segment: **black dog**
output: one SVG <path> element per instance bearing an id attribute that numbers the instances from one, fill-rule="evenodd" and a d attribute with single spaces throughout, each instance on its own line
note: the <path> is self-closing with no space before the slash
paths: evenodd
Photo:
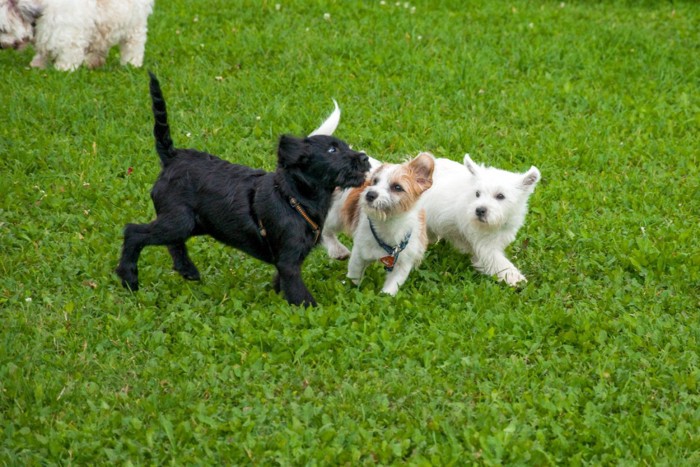
<path id="1" fill-rule="evenodd" d="M 200 280 L 199 271 L 188 256 L 185 241 L 191 236 L 207 234 L 256 258 L 275 265 L 277 269 L 274 285 L 276 292 L 281 290 L 290 304 L 316 305 L 315 300 L 304 284 L 301 275 L 301 264 L 317 242 L 329 208 L 334 189 L 358 186 L 363 183 L 370 166 L 366 154 L 351 150 L 346 143 L 332 136 L 319 135 L 301 138 L 284 135 L 279 139 L 277 168 L 274 173 L 229 163 L 212 155 L 191 149 L 176 149 L 171 139 L 165 104 L 158 80 L 151 72 L 150 89 L 155 121 L 154 132 L 156 148 L 162 163 L 162 170 L 150 193 L 158 216 L 150 224 L 126 224 L 121 259 L 116 271 L 124 286 L 134 291 L 138 290 L 138 272 L 137 263 L 141 250 L 148 245 L 166 245 L 173 259 L 174 268 L 187 280 Z"/>

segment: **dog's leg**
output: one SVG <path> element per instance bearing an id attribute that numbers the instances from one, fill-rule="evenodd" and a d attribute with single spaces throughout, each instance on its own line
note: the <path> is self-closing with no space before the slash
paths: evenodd
<path id="1" fill-rule="evenodd" d="M 296 263 L 281 261 L 276 264 L 278 274 L 275 280 L 277 289 L 281 290 L 286 300 L 291 304 L 295 305 L 316 306 L 317 304 L 314 298 L 308 290 L 303 282 L 301 275 L 301 262 Z"/>
<path id="2" fill-rule="evenodd" d="M 526 278 L 507 258 L 504 253 L 499 250 L 479 249 L 478 253 L 474 254 L 472 261 L 475 268 L 481 272 L 488 275 L 497 275 L 498 279 L 505 282 L 510 285 L 514 286 L 522 282 L 526 282 Z"/>
<path id="3" fill-rule="evenodd" d="M 130 64 L 135 67 L 141 67 L 142 65 L 146 40 L 146 32 L 140 32 L 132 35 L 122 42 L 120 44 L 120 61 L 122 65 Z"/>
<path id="4" fill-rule="evenodd" d="M 144 247 L 150 245 L 176 245 L 185 242 L 191 235 L 195 225 L 193 214 L 189 212 L 172 213 L 166 217 L 162 216 L 148 224 L 128 224 L 124 230 L 124 240 L 120 262 L 115 272 L 122 280 L 122 285 L 134 291 L 138 291 L 138 270 L 137 265 L 140 254 Z"/>
<path id="5" fill-rule="evenodd" d="M 370 263 L 370 262 L 362 258 L 358 252 L 359 248 L 354 247 L 351 253 L 350 258 L 348 265 L 348 271 L 347 276 L 355 285 L 359 285 L 365 270 Z"/>
<path id="6" fill-rule="evenodd" d="M 86 65 L 89 69 L 93 69 L 98 68 L 104 65 L 106 61 L 106 53 L 99 51 L 92 50 L 87 53 L 85 60 Z"/>
<path id="7" fill-rule="evenodd" d="M 61 56 L 56 59 L 54 65 L 55 69 L 61 71 L 74 71 L 79 68 L 83 61 L 83 57 L 69 57 Z"/>
<path id="8" fill-rule="evenodd" d="M 87 67 L 91 69 L 99 68 L 105 64 L 111 45 L 107 38 L 102 35 L 97 36 L 89 44 L 86 51 L 84 61 Z"/>
<path id="9" fill-rule="evenodd" d="M 168 246 L 168 250 L 173 260 L 173 269 L 179 273 L 184 279 L 196 281 L 200 279 L 200 273 L 189 257 L 185 243 L 180 243 Z"/>
<path id="10" fill-rule="evenodd" d="M 30 64 L 30 67 L 42 69 L 45 69 L 47 65 L 47 61 L 45 57 L 40 53 L 37 52 L 33 58 Z"/>
<path id="11" fill-rule="evenodd" d="M 63 44 L 55 49 L 54 53 L 55 57 L 54 68 L 60 71 L 73 71 L 79 68 L 83 63 L 85 59 L 85 49 L 73 44 Z"/>
<path id="12" fill-rule="evenodd" d="M 474 250 L 471 245 L 471 244 L 464 240 L 460 237 L 455 238 L 455 236 L 450 237 L 446 237 L 446 240 L 456 249 L 462 253 L 470 256 L 474 255 Z"/>
<path id="13" fill-rule="evenodd" d="M 336 236 L 335 232 L 329 232 L 324 229 L 322 233 L 322 242 L 324 246 L 327 250 L 329 257 L 340 260 L 348 259 L 350 255 L 350 250 L 341 243 Z"/>
<path id="14" fill-rule="evenodd" d="M 120 262 L 115 271 L 118 276 L 122 279 L 122 285 L 133 291 L 138 291 L 138 269 L 137 265 L 140 254 L 145 245 L 144 242 L 139 241 L 139 237 L 147 234 L 150 224 L 127 224 L 124 230 L 124 240 Z"/>
<path id="15" fill-rule="evenodd" d="M 395 296 L 400 286 L 404 283 L 412 269 L 413 265 L 408 263 L 399 263 L 394 266 L 393 270 L 387 273 L 382 292 L 390 295 Z"/>

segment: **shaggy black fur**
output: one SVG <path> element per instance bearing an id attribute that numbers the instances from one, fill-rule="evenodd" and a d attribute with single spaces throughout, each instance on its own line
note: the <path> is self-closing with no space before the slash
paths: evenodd
<path id="1" fill-rule="evenodd" d="M 209 154 L 191 149 L 175 149 L 170 135 L 165 103 L 158 81 L 151 73 L 150 90 L 155 121 L 154 132 L 156 148 L 162 163 L 162 170 L 150 193 L 158 216 L 150 224 L 127 224 L 124 230 L 124 240 L 121 259 L 116 271 L 124 286 L 134 291 L 138 290 L 138 257 L 146 245 L 166 245 L 172 257 L 174 267 L 185 279 L 199 280 L 199 272 L 188 255 L 185 241 L 191 236 L 207 234 L 258 259 L 275 265 L 277 271 L 273 286 L 292 304 L 315 305 L 315 300 L 304 284 L 301 275 L 302 263 L 315 244 L 316 234 L 311 225 L 289 202 L 294 197 L 314 223 L 321 227 L 325 221 L 334 189 L 358 186 L 363 183 L 370 166 L 366 154 L 351 150 L 346 143 L 332 136 L 315 136 L 304 138 L 283 135 L 279 140 L 277 169 L 273 173 L 230 163 Z"/>

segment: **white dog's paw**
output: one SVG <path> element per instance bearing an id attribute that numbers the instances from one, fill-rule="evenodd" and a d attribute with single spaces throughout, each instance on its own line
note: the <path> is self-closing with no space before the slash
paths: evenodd
<path id="1" fill-rule="evenodd" d="M 358 278 L 353 278 L 348 276 L 348 278 L 354 285 L 358 286 L 360 283 L 360 279 Z"/>
<path id="2" fill-rule="evenodd" d="M 59 71 L 65 71 L 72 72 L 78 69 L 82 63 L 82 61 L 77 63 L 75 62 L 59 59 L 57 59 L 54 64 L 54 68 Z"/>
<path id="3" fill-rule="evenodd" d="M 382 290 L 382 293 L 388 294 L 389 295 L 394 296 L 398 293 L 399 287 L 397 284 L 392 284 L 388 285 L 385 285 Z"/>
<path id="4" fill-rule="evenodd" d="M 350 254 L 350 250 L 339 242 L 336 243 L 328 247 L 328 254 L 331 258 L 339 260 L 344 260 L 349 258 Z"/>
<path id="5" fill-rule="evenodd" d="M 31 62 L 30 63 L 30 67 L 42 69 L 46 69 L 47 63 L 45 59 L 41 54 L 37 53 L 33 58 Z"/>
<path id="6" fill-rule="evenodd" d="M 506 282 L 509 286 L 515 286 L 527 282 L 526 277 L 518 270 L 514 268 L 510 268 L 502 271 L 498 274 L 498 278 L 502 281 Z"/>

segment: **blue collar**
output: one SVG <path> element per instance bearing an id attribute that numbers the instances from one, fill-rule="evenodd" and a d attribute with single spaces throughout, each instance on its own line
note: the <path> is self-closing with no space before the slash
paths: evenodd
<path id="1" fill-rule="evenodd" d="M 408 232 L 400 244 L 395 247 L 392 247 L 384 242 L 377 234 L 372 222 L 371 219 L 368 218 L 370 228 L 373 235 L 378 244 L 390 255 L 379 259 L 384 265 L 386 271 L 390 273 L 393 269 L 395 263 L 398 259 L 399 253 L 405 249 L 411 237 L 412 231 Z"/>

